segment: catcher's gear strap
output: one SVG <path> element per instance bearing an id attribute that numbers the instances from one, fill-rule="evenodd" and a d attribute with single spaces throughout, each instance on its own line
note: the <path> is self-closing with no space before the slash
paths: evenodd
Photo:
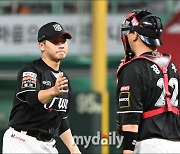
<path id="1" fill-rule="evenodd" d="M 167 105 L 166 106 L 151 110 L 143 113 L 142 115 L 143 119 L 145 119 L 162 113 L 167 112 L 173 112 L 175 114 L 179 115 L 179 109 L 177 107 L 173 107 L 171 104 L 170 99 L 171 93 L 170 95 L 168 84 L 168 78 L 167 69 L 171 59 L 171 56 L 166 54 L 164 54 L 160 57 L 157 57 L 159 58 L 149 55 L 145 55 L 146 58 L 154 63 L 160 68 L 163 73 L 164 86 L 166 95 L 165 97 Z"/>
<path id="2" fill-rule="evenodd" d="M 158 108 L 148 111 L 147 111 L 142 114 L 142 118 L 144 119 L 157 115 L 162 113 L 167 112 L 169 111 L 167 106 L 162 107 Z M 180 115 L 179 113 L 180 113 L 178 108 L 173 106 L 172 107 L 172 111 L 170 112 L 173 112 L 175 114 Z"/>
<path id="3" fill-rule="evenodd" d="M 170 95 L 168 84 L 168 80 L 167 69 L 169 64 L 171 60 L 171 55 L 163 54 L 162 54 L 158 57 L 157 57 L 150 55 L 145 55 L 137 57 L 136 57 L 132 59 L 126 63 L 123 64 L 118 68 L 117 73 L 117 78 L 118 80 L 118 75 L 121 69 L 126 65 L 133 61 L 133 60 L 140 59 L 140 58 L 148 60 L 156 64 L 160 69 L 163 73 L 164 86 L 165 88 L 166 96 L 165 100 L 166 99 L 167 106 L 162 107 L 158 108 L 148 111 L 144 112 L 142 115 L 143 119 L 145 119 L 162 113 L 167 112 L 173 112 L 175 114 L 180 115 L 180 112 L 178 108 L 174 107 L 172 107 L 170 100 L 171 93 Z"/>
<path id="4" fill-rule="evenodd" d="M 167 106 L 162 107 L 148 111 L 143 113 L 142 115 L 143 119 L 145 119 L 162 113 L 167 112 L 173 112 L 175 114 L 180 115 L 179 109 L 177 107 L 173 107 L 171 104 L 170 99 L 171 93 L 170 95 L 168 84 L 168 77 L 167 70 L 169 63 L 171 59 L 171 56 L 166 54 L 163 54 L 161 57 L 157 58 L 150 55 L 145 55 L 149 60 L 153 62 L 160 68 L 163 73 L 164 86 L 166 95 L 165 97 L 167 105 Z"/>

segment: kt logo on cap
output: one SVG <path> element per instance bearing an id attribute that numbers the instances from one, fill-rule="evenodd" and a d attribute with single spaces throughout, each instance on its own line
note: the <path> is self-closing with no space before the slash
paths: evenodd
<path id="1" fill-rule="evenodd" d="M 54 24 L 53 26 L 56 32 L 57 31 L 61 31 L 62 29 L 60 25 L 58 24 Z"/>

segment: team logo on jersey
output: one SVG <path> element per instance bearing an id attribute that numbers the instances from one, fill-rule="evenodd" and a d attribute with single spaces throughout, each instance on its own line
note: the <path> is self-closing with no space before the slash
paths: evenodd
<path id="1" fill-rule="evenodd" d="M 66 112 L 66 111 L 68 107 L 68 99 L 61 98 L 55 97 L 54 97 L 52 101 L 49 103 L 44 105 L 44 108 L 50 110 L 50 111 L 54 110 L 57 111 L 61 111 Z"/>
<path id="2" fill-rule="evenodd" d="M 130 93 L 128 92 L 121 92 L 119 96 L 119 107 L 122 108 L 126 108 L 130 106 L 130 99 L 129 101 Z"/>
<path id="3" fill-rule="evenodd" d="M 33 72 L 23 72 L 22 79 L 22 88 L 36 88 L 36 86 L 37 74 Z"/>

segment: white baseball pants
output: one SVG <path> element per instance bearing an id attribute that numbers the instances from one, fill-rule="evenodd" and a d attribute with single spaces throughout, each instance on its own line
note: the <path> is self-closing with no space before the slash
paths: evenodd
<path id="1" fill-rule="evenodd" d="M 142 154 L 146 153 L 151 154 L 149 153 L 153 154 L 155 153 L 164 154 L 171 154 L 176 153 L 180 154 L 180 141 L 174 141 L 163 139 L 155 138 L 151 138 L 153 139 L 147 139 L 136 143 L 136 146 L 134 152 L 136 154 Z"/>
<path id="2" fill-rule="evenodd" d="M 8 128 L 4 134 L 3 141 L 2 153 L 4 154 L 7 153 L 32 153 L 49 153 L 58 154 L 58 152 L 55 146 L 56 141 L 54 139 L 51 141 L 45 142 L 37 140 L 35 137 L 32 137 L 22 133 L 22 132 L 15 131 L 13 128 Z"/>

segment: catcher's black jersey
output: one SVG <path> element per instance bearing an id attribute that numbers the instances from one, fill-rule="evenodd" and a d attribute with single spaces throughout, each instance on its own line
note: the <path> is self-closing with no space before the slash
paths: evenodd
<path id="1" fill-rule="evenodd" d="M 121 119 L 123 114 L 142 114 L 143 112 L 151 110 L 160 107 L 164 106 L 166 103 L 165 96 L 165 92 L 163 78 L 163 74 L 159 67 L 154 63 L 145 59 L 136 59 L 125 66 L 121 70 L 118 75 L 117 98 L 117 116 L 121 115 Z M 167 112 L 145 119 L 140 119 L 138 136 L 137 140 L 141 140 L 156 137 L 168 139 L 180 139 L 180 116 L 169 112 L 168 114 Z M 169 82 L 168 80 L 169 89 L 171 96 L 171 105 L 180 108 L 179 99 L 179 78 L 177 69 L 174 64 L 175 63 L 170 62 L 168 68 L 168 74 Z M 131 119 L 122 119 L 120 125 L 131 124 L 139 124 L 134 121 L 130 122 Z"/>
<path id="2" fill-rule="evenodd" d="M 53 135 L 58 132 L 58 128 L 60 127 L 61 121 L 67 118 L 67 112 L 69 108 L 69 105 L 71 93 L 71 89 L 69 81 L 68 82 L 68 86 L 69 92 L 53 98 L 53 100 L 46 104 L 45 105 L 39 102 L 35 102 L 32 104 L 28 104 L 30 103 L 26 101 L 25 95 L 27 92 L 44 90 L 50 88 L 54 86 L 59 72 L 62 72 L 62 70 L 56 71 L 51 68 L 47 65 L 46 65 L 42 59 L 39 59 L 29 63 L 20 70 L 17 77 L 17 87 L 16 92 L 14 97 L 13 108 L 10 115 L 10 119 L 9 126 L 19 129 L 24 130 L 38 130 L 49 133 Z M 64 72 L 64 76 L 68 77 L 66 75 Z"/>

